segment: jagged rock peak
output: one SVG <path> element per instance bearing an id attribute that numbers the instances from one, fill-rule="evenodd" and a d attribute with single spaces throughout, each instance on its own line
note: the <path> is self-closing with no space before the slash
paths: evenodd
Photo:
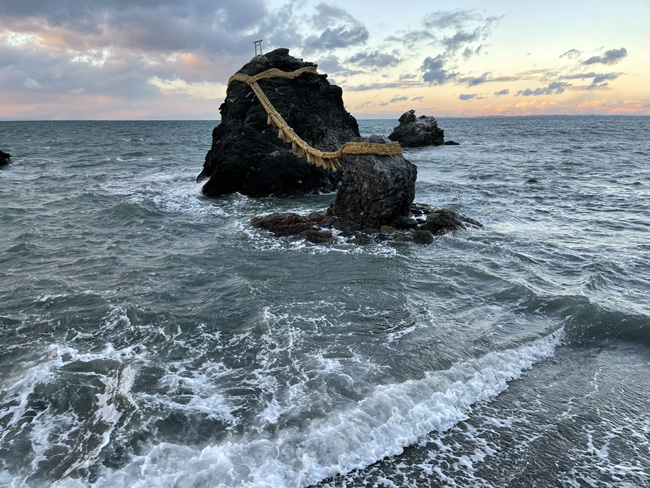
<path id="1" fill-rule="evenodd" d="M 278 129 L 267 124 L 267 114 L 250 87 L 243 82 L 234 82 L 229 85 L 226 98 L 220 108 L 221 122 L 213 131 L 212 146 L 206 157 L 203 169 L 196 181 L 208 180 L 202 190 L 205 195 L 216 196 L 237 192 L 253 197 L 297 195 L 334 190 L 342 176 L 308 164 L 306 158 L 298 158 L 292 153 L 291 146 L 278 139 Z M 300 137 L 312 146 L 324 151 L 336 150 L 344 143 L 359 136 L 357 120 L 345 110 L 340 87 L 329 84 L 326 74 L 305 73 L 294 79 L 276 78 L 263 79 L 257 82 L 278 112 Z M 291 56 L 288 49 L 280 48 L 255 57 L 237 72 L 252 76 L 272 68 L 289 71 L 316 65 Z"/>

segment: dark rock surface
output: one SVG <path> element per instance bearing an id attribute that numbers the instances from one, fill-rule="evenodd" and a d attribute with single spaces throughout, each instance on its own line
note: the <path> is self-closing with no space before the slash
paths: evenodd
<path id="1" fill-rule="evenodd" d="M 241 82 L 234 82 L 228 87 L 226 99 L 220 108 L 221 122 L 213 131 L 213 142 L 197 181 L 208 180 L 202 190 L 205 195 L 216 196 L 236 192 L 255 197 L 274 195 L 279 196 L 303 194 L 334 190 L 341 177 L 340 172 L 334 173 L 308 164 L 305 158 L 298 158 L 291 152 L 291 145 L 277 138 L 278 129 L 267 124 L 267 114 L 249 86 Z M 284 119 L 306 143 L 325 151 L 336 150 L 344 143 L 359 136 L 357 120 L 344 109 L 341 87 L 329 84 L 324 74 L 305 73 L 292 80 L 277 78 L 260 80 L 259 85 Z M 277 49 L 262 56 L 255 57 L 238 72 L 253 76 L 271 68 L 290 71 L 315 64 L 289 56 L 289 49 Z"/>
<path id="2" fill-rule="evenodd" d="M 419 147 L 432 145 L 436 146 L 444 144 L 444 131 L 438 127 L 436 119 L 431 116 L 424 116 L 416 117 L 414 109 L 406 112 L 398 119 L 400 123 L 388 137 L 390 140 L 399 142 L 404 147 Z M 457 144 L 450 140 L 450 145 Z"/>
<path id="3" fill-rule="evenodd" d="M 0 166 L 3 166 L 8 164 L 11 157 L 11 155 L 0 150 Z"/>
<path id="4" fill-rule="evenodd" d="M 408 216 L 411 204 L 415 195 L 415 183 L 417 176 L 417 167 L 401 156 L 389 157 L 364 155 L 360 156 L 348 156 L 343 157 L 343 179 L 335 200 L 329 210 L 329 214 L 341 220 L 358 224 L 364 227 L 377 228 L 385 224 L 389 224 L 395 220 Z M 388 142 L 378 136 L 367 139 L 371 142 Z"/>
<path id="5" fill-rule="evenodd" d="M 379 242 L 430 244 L 434 242 L 434 236 L 452 233 L 469 228 L 478 229 L 484 226 L 475 220 L 448 209 L 436 209 L 426 204 L 411 204 L 407 226 L 399 226 L 400 219 L 395 221 L 396 225 L 383 225 L 378 228 L 363 227 L 357 223 L 348 221 L 332 216 L 329 211 L 313 212 L 305 217 L 295 213 L 276 213 L 254 218 L 250 222 L 253 227 L 268 230 L 278 237 L 292 237 L 319 244 L 333 243 L 342 238 L 349 244 L 366 245 L 374 241 Z M 415 222 L 415 227 L 411 227 L 411 221 Z"/>

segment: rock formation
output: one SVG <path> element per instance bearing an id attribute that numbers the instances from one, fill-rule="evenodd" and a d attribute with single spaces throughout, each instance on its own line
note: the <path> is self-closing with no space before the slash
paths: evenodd
<path id="1" fill-rule="evenodd" d="M 378 228 L 382 225 L 391 223 L 396 219 L 407 217 L 415 195 L 415 183 L 417 176 L 417 168 L 401 156 L 391 158 L 377 156 L 362 155 L 358 156 L 346 156 L 343 171 L 343 179 L 335 200 L 328 213 L 343 220 L 359 224 L 364 227 Z M 382 137 L 372 136 L 368 142 L 387 142 Z"/>
<path id="2" fill-rule="evenodd" d="M 410 242 L 418 244 L 431 244 L 436 236 L 452 233 L 468 228 L 477 229 L 484 227 L 479 222 L 448 209 L 437 209 L 425 204 L 412 204 L 409 209 L 409 218 L 400 218 L 393 220 L 393 226 L 383 225 L 378 228 L 371 228 L 333 216 L 330 211 L 313 212 L 305 217 L 294 213 L 274 213 L 264 216 L 253 218 L 250 223 L 254 227 L 270 231 L 277 237 L 287 237 L 307 240 L 312 243 L 323 244 L 333 243 L 340 239 L 349 244 L 366 245 L 374 241 L 399 243 Z"/>
<path id="3" fill-rule="evenodd" d="M 410 110 L 402 115 L 398 120 L 399 124 L 388 137 L 390 140 L 399 142 L 404 147 L 419 147 L 432 145 L 436 146 L 445 144 L 450 145 L 458 144 L 452 141 L 444 142 L 444 131 L 438 127 L 436 119 L 431 116 L 421 116 L 416 118 L 415 114 L 415 110 Z"/>
<path id="4" fill-rule="evenodd" d="M 0 166 L 3 166 L 8 164 L 11 157 L 11 155 L 0 150 Z"/>
<path id="5" fill-rule="evenodd" d="M 294 156 L 290 145 L 278 138 L 278 129 L 267 124 L 267 114 L 250 87 L 240 81 L 229 84 L 226 98 L 220 108 L 221 124 L 214 129 L 212 146 L 206 157 L 203 169 L 196 181 L 208 180 L 202 190 L 205 195 L 216 196 L 236 192 L 255 197 L 274 195 L 283 196 L 334 190 L 342 175 L 308 164 L 306 159 Z M 357 120 L 345 110 L 340 87 L 330 84 L 325 74 L 305 73 L 294 79 L 276 78 L 259 80 L 259 85 L 276 109 L 301 138 L 311 145 L 325 151 L 337 150 L 342 144 L 359 136 Z M 289 56 L 289 49 L 277 49 L 262 56 L 255 57 L 238 72 L 251 76 L 273 68 L 285 71 L 293 71 L 314 64 Z"/>

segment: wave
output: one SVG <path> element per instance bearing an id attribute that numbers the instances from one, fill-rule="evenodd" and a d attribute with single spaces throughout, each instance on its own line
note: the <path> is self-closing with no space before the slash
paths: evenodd
<path id="1" fill-rule="evenodd" d="M 565 324 L 566 337 L 571 343 L 580 344 L 588 342 L 619 339 L 634 342 L 650 344 L 650 317 L 641 313 L 625 312 L 618 310 L 612 310 L 598 304 L 591 302 L 587 299 L 583 299 L 580 304 L 573 306 Z"/>
<path id="2" fill-rule="evenodd" d="M 121 485 L 134 486 L 168 486 L 180 483 L 184 486 L 242 486 L 257 487 L 308 486 L 341 474 L 370 465 L 384 458 L 401 454 L 404 448 L 417 442 L 430 432 L 447 430 L 468 417 L 473 405 L 492 400 L 508 387 L 508 382 L 518 378 L 536 363 L 551 356 L 563 337 L 562 329 L 519 348 L 490 353 L 480 358 L 459 363 L 444 371 L 433 372 L 418 380 L 409 380 L 398 384 L 380 385 L 368 396 L 349 409 L 333 412 L 325 418 L 309 421 L 303 426 L 286 427 L 272 435 L 257 433 L 231 435 L 222 442 L 202 449 L 163 442 L 152 447 L 147 454 L 134 458 L 123 469 L 103 471 L 95 484 L 99 487 Z"/>

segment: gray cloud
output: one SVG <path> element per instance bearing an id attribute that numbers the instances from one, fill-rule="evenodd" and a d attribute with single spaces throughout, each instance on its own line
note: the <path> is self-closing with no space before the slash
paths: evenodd
<path id="1" fill-rule="evenodd" d="M 594 56 L 590 58 L 582 63 L 583 65 L 600 64 L 604 64 L 611 65 L 619 62 L 622 58 L 626 57 L 628 53 L 626 48 L 607 50 L 603 56 Z"/>
<path id="2" fill-rule="evenodd" d="M 378 51 L 372 52 L 360 52 L 347 59 L 345 62 L 375 68 L 380 68 L 393 67 L 399 64 L 402 60 L 395 55 L 382 53 Z"/>
<path id="3" fill-rule="evenodd" d="M 383 83 L 364 84 L 353 86 L 347 86 L 344 88 L 348 91 L 363 91 L 376 90 L 388 88 L 402 88 L 406 87 L 413 86 L 413 83 L 391 82 Z"/>
<path id="4" fill-rule="evenodd" d="M 475 99 L 483 99 L 483 97 L 481 97 L 474 93 L 475 94 L 463 94 L 459 95 L 458 99 L 465 101 Z"/>
<path id="5" fill-rule="evenodd" d="M 558 57 L 562 58 L 567 57 L 565 58 L 573 59 L 578 57 L 582 55 L 582 51 L 575 49 L 570 49 Z"/>
<path id="6" fill-rule="evenodd" d="M 369 33 L 363 24 L 342 9 L 322 3 L 316 6 L 317 14 L 312 17 L 312 21 L 315 26 L 320 29 L 324 29 L 320 35 L 308 37 L 305 41 L 304 46 L 306 52 L 310 52 L 324 50 L 330 50 L 363 44 L 368 40 Z"/>
<path id="7" fill-rule="evenodd" d="M 424 41 L 441 46 L 445 49 L 445 56 L 450 56 L 462 51 L 463 57 L 468 58 L 481 52 L 484 47 L 484 44 L 475 45 L 487 39 L 502 17 L 486 16 L 473 10 L 464 10 L 458 9 L 449 11 L 436 11 L 425 16 L 422 21 L 423 28 L 404 32 L 399 36 L 390 36 L 386 40 L 390 42 L 400 42 L 409 47 Z"/>
<path id="8" fill-rule="evenodd" d="M 395 97 L 389 101 L 391 102 L 389 103 L 396 103 L 401 101 L 405 101 L 408 100 L 408 96 L 403 96 L 399 97 Z"/>
<path id="9" fill-rule="evenodd" d="M 494 92 L 495 97 L 496 96 L 500 96 L 507 95 L 511 92 L 510 91 L 509 89 L 504 89 L 502 90 L 498 90 L 500 91 Z"/>
<path id="10" fill-rule="evenodd" d="M 69 48 L 80 50 L 120 47 L 132 51 L 155 53 L 175 51 L 202 51 L 215 54 L 226 52 L 239 53 L 250 51 L 248 37 L 241 35 L 252 30 L 266 18 L 272 15 L 266 8 L 263 0 L 222 0 L 216 5 L 208 0 L 198 0 L 187 4 L 171 0 L 135 2 L 123 0 L 104 0 L 99 4 L 69 0 L 59 2 L 39 0 L 27 2 L 6 0 L 0 3 L 0 15 L 5 26 L 18 32 L 33 32 L 47 35 L 53 29 Z"/>
<path id="11" fill-rule="evenodd" d="M 448 81 L 456 78 L 457 74 L 444 69 L 444 58 L 441 54 L 434 58 L 428 57 L 424 60 L 420 70 L 424 72 L 423 79 L 426 82 L 435 85 L 442 85 Z"/>
<path id="12" fill-rule="evenodd" d="M 523 90 L 519 90 L 514 96 L 536 96 L 558 94 L 563 93 L 567 87 L 572 86 L 568 83 L 562 82 L 552 82 L 547 87 L 539 88 L 533 90 L 529 89 Z"/>
<path id="13" fill-rule="evenodd" d="M 583 87 L 580 89 L 588 89 L 603 88 L 608 86 L 607 81 L 613 81 L 617 79 L 622 73 L 600 73 L 591 72 L 587 73 L 580 73 L 568 75 L 561 76 L 560 79 L 567 80 L 573 80 L 580 79 L 578 80 L 592 79 L 590 86 Z"/>
<path id="14" fill-rule="evenodd" d="M 424 97 L 422 96 L 417 96 L 419 97 L 415 97 L 410 100 L 412 101 L 423 101 L 424 99 Z"/>

